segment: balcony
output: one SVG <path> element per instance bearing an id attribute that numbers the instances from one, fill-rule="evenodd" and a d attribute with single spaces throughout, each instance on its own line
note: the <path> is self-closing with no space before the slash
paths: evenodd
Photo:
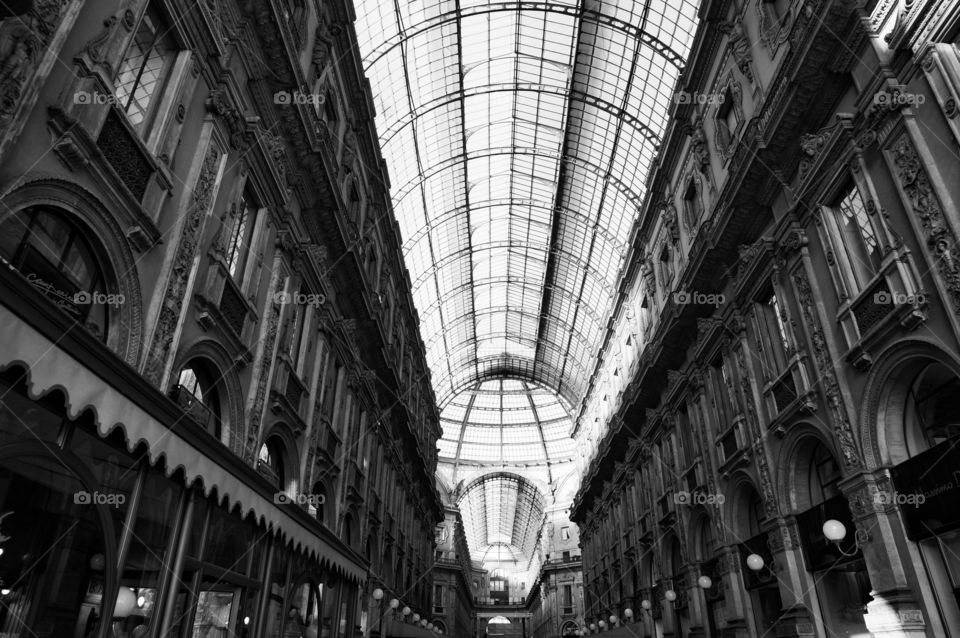
<path id="1" fill-rule="evenodd" d="M 221 435 L 221 423 L 219 418 L 213 410 L 202 402 L 193 394 L 181 385 L 177 385 L 170 391 L 170 396 L 192 421 L 219 440 Z"/>
<path id="2" fill-rule="evenodd" d="M 718 438 L 717 443 L 722 476 L 729 478 L 734 469 L 750 462 L 750 442 L 745 420 L 743 416 L 738 416 L 731 427 Z"/>
<path id="3" fill-rule="evenodd" d="M 781 437 L 785 435 L 785 421 L 789 420 L 797 413 L 810 414 L 816 410 L 816 405 L 806 364 L 806 358 L 802 353 L 792 357 L 785 371 L 768 383 L 764 390 L 764 399 L 767 411 L 770 417 L 769 426 L 774 433 Z"/>
<path id="4" fill-rule="evenodd" d="M 683 475 L 681 479 L 683 489 L 692 494 L 704 487 L 705 483 L 702 461 L 697 459 Z"/>
<path id="5" fill-rule="evenodd" d="M 676 521 L 676 510 L 675 495 L 672 493 L 668 493 L 658 499 L 657 504 L 657 512 L 660 525 L 664 528 L 669 527 Z"/>
<path id="6" fill-rule="evenodd" d="M 346 468 L 346 485 L 348 498 L 356 502 L 363 502 L 365 498 L 365 491 L 364 487 L 365 481 L 365 476 L 355 461 L 348 461 Z"/>
<path id="7" fill-rule="evenodd" d="M 306 426 L 303 423 L 301 414 L 302 400 L 306 393 L 306 389 L 291 363 L 284 354 L 279 360 L 271 393 L 272 403 L 271 409 L 276 413 L 285 412 L 297 422 L 293 425 L 302 429 Z"/>

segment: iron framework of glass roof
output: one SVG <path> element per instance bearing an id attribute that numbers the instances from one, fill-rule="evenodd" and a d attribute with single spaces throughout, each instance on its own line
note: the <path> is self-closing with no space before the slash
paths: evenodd
<path id="1" fill-rule="evenodd" d="M 438 443 L 440 461 L 446 461 L 505 466 L 514 465 L 542 465 L 572 460 L 576 456 L 575 441 L 570 437 L 571 419 L 567 409 L 553 391 L 524 380 L 497 379 L 479 382 L 452 398 L 441 412 L 442 437 Z"/>
<path id="2" fill-rule="evenodd" d="M 485 475 L 467 485 L 457 502 L 464 520 L 464 530 L 472 557 L 476 560 L 518 561 L 532 558 L 544 517 L 545 497 L 534 484 L 515 474 L 499 472 Z"/>
<path id="3" fill-rule="evenodd" d="M 391 178 L 393 199 L 437 398 L 442 408 L 462 390 L 490 377 L 523 377 L 551 387 L 573 407 L 584 399 L 616 300 L 616 294 L 649 170 L 664 130 L 671 96 L 693 38 L 697 6 L 690 0 L 563 0 L 552 2 L 478 2 L 474 0 L 357 0 L 357 31 L 364 67 L 373 89 L 381 147 Z"/>

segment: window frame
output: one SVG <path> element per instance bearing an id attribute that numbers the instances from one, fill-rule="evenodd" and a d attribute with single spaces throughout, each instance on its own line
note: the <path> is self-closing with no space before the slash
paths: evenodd
<path id="1" fill-rule="evenodd" d="M 177 91 L 171 89 L 179 83 L 177 67 L 183 65 L 185 58 L 191 54 L 182 44 L 166 8 L 161 0 L 149 0 L 132 29 L 131 34 L 117 65 L 117 69 L 113 76 L 114 91 L 117 101 L 117 107 L 131 127 L 144 142 L 151 141 L 157 143 L 155 131 L 162 123 L 164 110 L 171 108 Z M 152 53 L 159 42 L 165 42 L 170 48 L 163 56 L 164 60 L 159 78 L 149 96 L 146 109 L 143 110 L 141 122 L 134 122 L 129 111 L 131 105 L 137 103 L 136 96 L 137 90 L 143 86 L 142 80 Z M 136 71 L 132 86 L 125 98 L 120 95 L 120 78 L 130 54 L 138 44 L 137 39 L 147 20 L 155 22 L 152 38 L 138 70 Z M 142 48 L 139 53 L 145 53 Z"/>

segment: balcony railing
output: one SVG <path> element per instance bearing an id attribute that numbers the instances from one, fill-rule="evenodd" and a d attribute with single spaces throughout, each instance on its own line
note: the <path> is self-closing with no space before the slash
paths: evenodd
<path id="1" fill-rule="evenodd" d="M 219 418 L 213 410 L 202 402 L 192 393 L 181 385 L 176 385 L 171 389 L 170 396 L 186 414 L 191 420 L 215 437 L 219 439 L 221 434 L 221 426 Z"/>

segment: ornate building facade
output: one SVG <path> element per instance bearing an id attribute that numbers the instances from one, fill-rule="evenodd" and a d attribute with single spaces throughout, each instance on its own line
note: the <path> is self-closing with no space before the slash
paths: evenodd
<path id="1" fill-rule="evenodd" d="M 350 636 L 377 632 L 375 590 L 430 617 L 434 527 L 444 514 L 434 480 L 438 418 L 373 124 L 369 89 L 359 68 L 350 4 L 309 0 L 36 0 L 9 4 L 0 24 L 0 381 L 0 635 L 63 638 L 122 636 Z"/>
<path id="2" fill-rule="evenodd" d="M 706 2 L 665 138 L 643 208 L 637 246 L 643 247 L 624 287 L 629 298 L 616 322 L 627 374 L 572 507 L 572 517 L 581 527 L 588 621 L 592 631 L 635 636 L 950 636 L 960 628 L 956 486 L 960 317 L 957 128 L 960 4 L 953 2 Z"/>

